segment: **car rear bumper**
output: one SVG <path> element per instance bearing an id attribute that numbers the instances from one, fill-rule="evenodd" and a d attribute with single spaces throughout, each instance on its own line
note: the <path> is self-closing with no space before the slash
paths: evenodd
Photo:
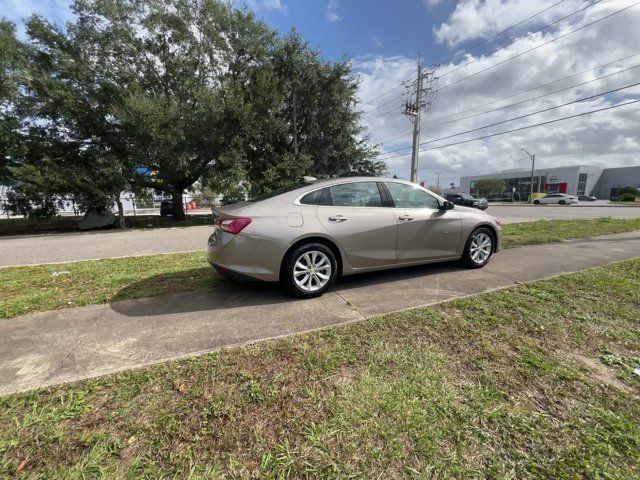
<path id="1" fill-rule="evenodd" d="M 288 247 L 284 244 L 240 233 L 241 234 L 234 235 L 224 231 L 218 227 L 214 227 L 214 231 L 208 240 L 207 253 L 208 263 L 220 270 L 225 271 L 237 278 L 247 277 L 253 279 L 268 281 L 278 281 L 281 263 Z"/>

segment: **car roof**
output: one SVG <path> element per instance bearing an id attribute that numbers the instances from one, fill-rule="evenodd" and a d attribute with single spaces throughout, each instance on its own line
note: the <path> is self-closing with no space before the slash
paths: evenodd
<path id="1" fill-rule="evenodd" d="M 446 199 L 432 191 L 411 182 L 399 179 L 387 178 L 381 177 L 356 176 L 352 177 L 347 177 L 331 178 L 316 180 L 302 185 L 298 188 L 262 201 L 269 201 L 281 198 L 297 198 L 315 190 L 330 186 L 349 183 L 366 181 L 377 182 L 398 183 L 407 185 L 415 188 L 419 188 L 430 193 L 441 201 L 446 201 Z"/>
<path id="2" fill-rule="evenodd" d="M 318 188 L 327 186 L 347 183 L 367 181 L 378 182 L 390 182 L 404 184 L 413 187 L 417 187 L 427 191 L 432 194 L 444 200 L 441 196 L 430 190 L 417 184 L 405 180 L 393 178 L 359 176 L 361 177 L 348 177 L 330 178 L 318 180 L 311 182 L 303 187 L 306 188 L 310 191 L 314 190 Z"/>

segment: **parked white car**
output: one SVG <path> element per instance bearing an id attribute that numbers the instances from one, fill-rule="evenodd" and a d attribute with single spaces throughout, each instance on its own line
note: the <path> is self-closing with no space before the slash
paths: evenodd
<path id="1" fill-rule="evenodd" d="M 576 196 L 559 193 L 553 193 L 546 196 L 542 198 L 536 199 L 532 202 L 536 205 L 545 204 L 553 204 L 564 205 L 577 204 L 579 201 Z"/>

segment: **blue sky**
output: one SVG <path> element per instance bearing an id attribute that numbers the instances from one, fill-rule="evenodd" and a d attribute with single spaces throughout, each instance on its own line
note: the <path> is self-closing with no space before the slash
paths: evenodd
<path id="1" fill-rule="evenodd" d="M 581 164 L 620 166 L 640 164 L 640 103 L 483 140 L 476 137 L 616 105 L 640 97 L 640 87 L 625 89 L 613 95 L 602 95 L 541 114 L 525 115 L 637 82 L 640 66 L 640 5 L 631 7 L 638 0 L 235 0 L 236 5 L 245 5 L 276 30 L 286 34 L 293 26 L 328 60 L 339 60 L 346 54 L 360 80 L 359 109 L 365 113 L 361 119 L 372 141 L 378 145 L 389 172 L 405 179 L 409 176 L 411 124 L 401 111 L 407 93 L 400 83 L 415 78 L 417 56 L 420 51 L 424 65 L 441 62 L 436 74 L 439 78 L 436 89 L 458 80 L 462 82 L 440 92 L 429 112 L 423 115 L 421 139 L 438 148 L 420 153 L 419 179 L 433 185 L 439 171 L 441 184 L 457 183 L 460 176 L 528 167 L 520 147 L 536 153 L 536 166 L 542 168 Z M 61 25 L 70 15 L 69 0 L 0 0 L 0 12 L 20 25 L 23 18 L 35 12 Z M 451 55 L 490 38 L 514 24 L 522 24 L 464 55 L 443 63 Z M 434 140 L 474 129 L 478 132 L 455 136 L 455 140 L 473 139 L 471 143 L 442 147 Z M 518 105 L 492 112 L 482 110 L 489 101 L 494 109 L 518 101 Z M 518 116 L 527 116 L 498 126 L 484 128 L 489 124 Z M 480 115 L 469 118 L 461 113 L 471 108 Z M 391 93 L 375 101 L 371 100 L 392 89 Z M 561 93 L 544 95 L 561 89 Z M 550 87 L 543 85 L 558 80 Z"/>
<path id="2" fill-rule="evenodd" d="M 418 51 L 422 53 L 426 63 L 431 63 L 447 55 L 450 49 L 435 42 L 432 33 L 432 29 L 446 19 L 455 6 L 455 2 L 445 1 L 433 6 L 428 5 L 418 0 L 345 0 L 337 2 L 331 2 L 304 0 L 284 0 L 276 2 L 254 0 L 248 2 L 267 23 L 281 32 L 286 32 L 295 27 L 315 46 L 321 49 L 326 58 L 338 61 L 342 56 L 355 57 L 373 54 L 388 56 L 404 55 L 417 57 Z"/>

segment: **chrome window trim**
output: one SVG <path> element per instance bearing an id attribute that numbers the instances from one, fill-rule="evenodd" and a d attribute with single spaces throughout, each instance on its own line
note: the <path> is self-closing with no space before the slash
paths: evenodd
<path id="1" fill-rule="evenodd" d="M 312 207 L 323 207 L 346 208 L 392 208 L 407 209 L 422 208 L 434 210 L 438 210 L 440 208 L 420 207 L 361 207 L 359 206 L 339 207 L 324 205 L 317 205 L 303 204 L 300 202 L 301 198 L 313 192 L 338 185 L 353 183 L 367 183 L 371 182 L 376 183 L 395 183 L 418 189 L 431 196 L 436 199 L 437 203 L 441 207 L 444 202 L 449 201 L 445 198 L 434 194 L 422 186 L 394 179 L 386 179 L 385 178 L 374 180 L 370 179 L 364 180 L 356 180 L 351 182 L 347 181 L 338 181 L 334 183 L 325 184 L 316 188 L 304 192 L 294 199 L 293 204 L 297 206 Z"/>

